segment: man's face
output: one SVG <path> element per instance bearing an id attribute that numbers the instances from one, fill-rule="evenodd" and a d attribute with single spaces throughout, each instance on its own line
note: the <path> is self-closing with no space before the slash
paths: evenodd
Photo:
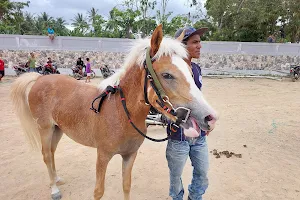
<path id="1" fill-rule="evenodd" d="M 192 36 L 188 39 L 186 47 L 188 51 L 191 58 L 196 58 L 196 59 L 200 57 L 200 50 L 202 46 L 201 47 L 200 40 L 200 36 L 198 35 L 194 35 Z"/>

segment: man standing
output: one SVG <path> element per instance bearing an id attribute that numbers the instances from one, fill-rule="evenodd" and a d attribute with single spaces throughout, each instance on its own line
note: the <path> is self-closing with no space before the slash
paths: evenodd
<path id="1" fill-rule="evenodd" d="M 173 200 L 183 200 L 184 190 L 181 177 L 187 158 L 190 157 L 193 168 L 193 175 L 191 183 L 188 188 L 189 192 L 188 200 L 202 200 L 202 196 L 205 192 L 208 186 L 208 180 L 207 175 L 209 162 L 208 157 L 208 149 L 206 141 L 206 137 L 207 133 L 201 130 L 201 134 L 195 138 L 188 137 L 183 134 L 183 129 L 179 128 L 176 132 L 171 131 L 170 123 L 167 128 L 167 133 L 169 136 L 166 152 L 166 158 L 167 158 L 170 175 L 170 185 L 169 194 Z M 200 58 L 200 48 L 201 50 L 200 37 L 209 29 L 205 28 L 196 29 L 191 27 L 187 27 L 178 30 L 175 34 L 175 38 L 180 39 L 184 43 L 189 54 L 187 62 L 189 63 L 193 73 L 194 80 L 198 88 L 201 89 L 202 85 L 202 75 L 200 66 L 192 62 L 192 58 Z"/>
<path id="2" fill-rule="evenodd" d="M 31 52 L 30 55 L 29 59 L 28 57 L 29 68 L 29 72 L 36 72 L 36 68 L 35 63 L 36 65 L 36 60 L 35 56 L 33 52 Z"/>

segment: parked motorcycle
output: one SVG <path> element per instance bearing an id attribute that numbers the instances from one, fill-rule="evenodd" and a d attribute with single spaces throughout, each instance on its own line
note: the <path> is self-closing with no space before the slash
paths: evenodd
<path id="1" fill-rule="evenodd" d="M 42 73 L 43 75 L 56 74 L 60 74 L 59 70 L 58 70 L 56 65 L 52 64 L 52 68 L 50 67 L 46 64 L 47 65 L 44 65 L 42 69 Z"/>
<path id="2" fill-rule="evenodd" d="M 168 122 L 167 123 L 167 118 L 163 115 L 159 113 L 156 109 L 152 108 L 151 108 L 147 116 L 145 121 L 147 126 L 147 127 L 151 125 L 155 125 L 164 126 L 162 127 L 167 126 Z"/>
<path id="3" fill-rule="evenodd" d="M 300 66 L 292 65 L 290 68 L 290 75 L 293 82 L 294 82 L 299 79 L 300 73 Z"/>
<path id="4" fill-rule="evenodd" d="M 87 75 L 86 71 L 84 71 L 82 76 L 80 73 L 80 68 L 76 66 L 75 66 L 71 68 L 73 73 L 72 75 L 75 79 L 79 80 L 82 79 L 82 78 L 87 76 Z M 91 69 L 91 74 L 90 78 L 92 79 L 95 78 L 96 75 L 94 71 L 92 70 Z"/>
<path id="5" fill-rule="evenodd" d="M 115 73 L 115 71 L 114 70 L 110 70 L 107 65 L 104 65 L 104 67 L 100 67 L 100 70 L 104 78 L 107 78 Z"/>
<path id="6" fill-rule="evenodd" d="M 18 66 L 13 66 L 13 68 L 17 76 L 21 76 L 20 75 L 29 71 L 29 67 L 28 63 L 22 64 L 20 62 Z"/>

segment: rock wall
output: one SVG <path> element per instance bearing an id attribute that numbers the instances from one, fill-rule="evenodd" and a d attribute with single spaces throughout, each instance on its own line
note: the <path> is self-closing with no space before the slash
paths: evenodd
<path id="1" fill-rule="evenodd" d="M 289 70 L 290 64 L 300 64 L 300 56 L 278 55 L 277 56 L 271 55 L 228 54 L 220 54 L 202 53 L 201 58 L 194 61 L 200 64 L 203 68 L 213 70 L 263 70 L 274 71 Z M 114 69 L 120 68 L 126 56 L 126 53 L 112 52 L 81 51 L 69 51 L 37 50 L 39 51 L 34 51 L 37 57 L 37 65 L 42 65 L 46 63 L 48 57 L 51 57 L 56 63 L 59 68 L 69 68 L 75 65 L 77 57 L 80 57 L 84 59 L 88 57 L 90 58 L 94 67 L 97 68 L 105 64 Z M 0 56 L 4 61 L 7 67 L 11 67 L 20 63 L 25 63 L 28 58 L 31 51 L 19 50 L 0 50 Z"/>

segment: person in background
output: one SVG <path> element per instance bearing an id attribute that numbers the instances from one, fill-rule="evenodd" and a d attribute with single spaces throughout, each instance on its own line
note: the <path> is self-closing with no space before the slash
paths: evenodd
<path id="1" fill-rule="evenodd" d="M 4 62 L 1 58 L 0 56 L 0 83 L 2 79 L 5 75 L 5 66 Z"/>
<path id="2" fill-rule="evenodd" d="M 273 34 L 269 35 L 269 37 L 267 38 L 267 42 L 270 43 L 275 43 L 275 38 Z"/>
<path id="3" fill-rule="evenodd" d="M 35 63 L 36 65 L 36 60 L 35 56 L 33 52 L 31 52 L 30 55 L 29 59 L 28 57 L 29 68 L 29 72 L 36 72 L 36 68 Z"/>
<path id="4" fill-rule="evenodd" d="M 77 60 L 76 65 L 77 68 L 78 66 L 79 70 L 79 74 L 82 75 L 83 75 L 82 70 L 84 66 L 84 62 L 82 60 L 80 56 Z"/>
<path id="5" fill-rule="evenodd" d="M 54 31 L 52 27 L 53 26 L 49 26 L 47 30 L 49 38 L 52 40 L 54 40 Z"/>
<path id="6" fill-rule="evenodd" d="M 56 70 L 52 63 L 53 63 L 51 58 L 49 56 L 46 66 L 47 67 L 53 72 L 51 73 L 55 73 L 56 71 Z"/>
<path id="7" fill-rule="evenodd" d="M 85 68 L 87 76 L 87 77 L 85 82 L 88 83 L 86 82 L 90 82 L 91 71 L 91 67 L 90 60 L 89 58 L 86 58 L 87 63 L 86 66 L 86 70 Z"/>

